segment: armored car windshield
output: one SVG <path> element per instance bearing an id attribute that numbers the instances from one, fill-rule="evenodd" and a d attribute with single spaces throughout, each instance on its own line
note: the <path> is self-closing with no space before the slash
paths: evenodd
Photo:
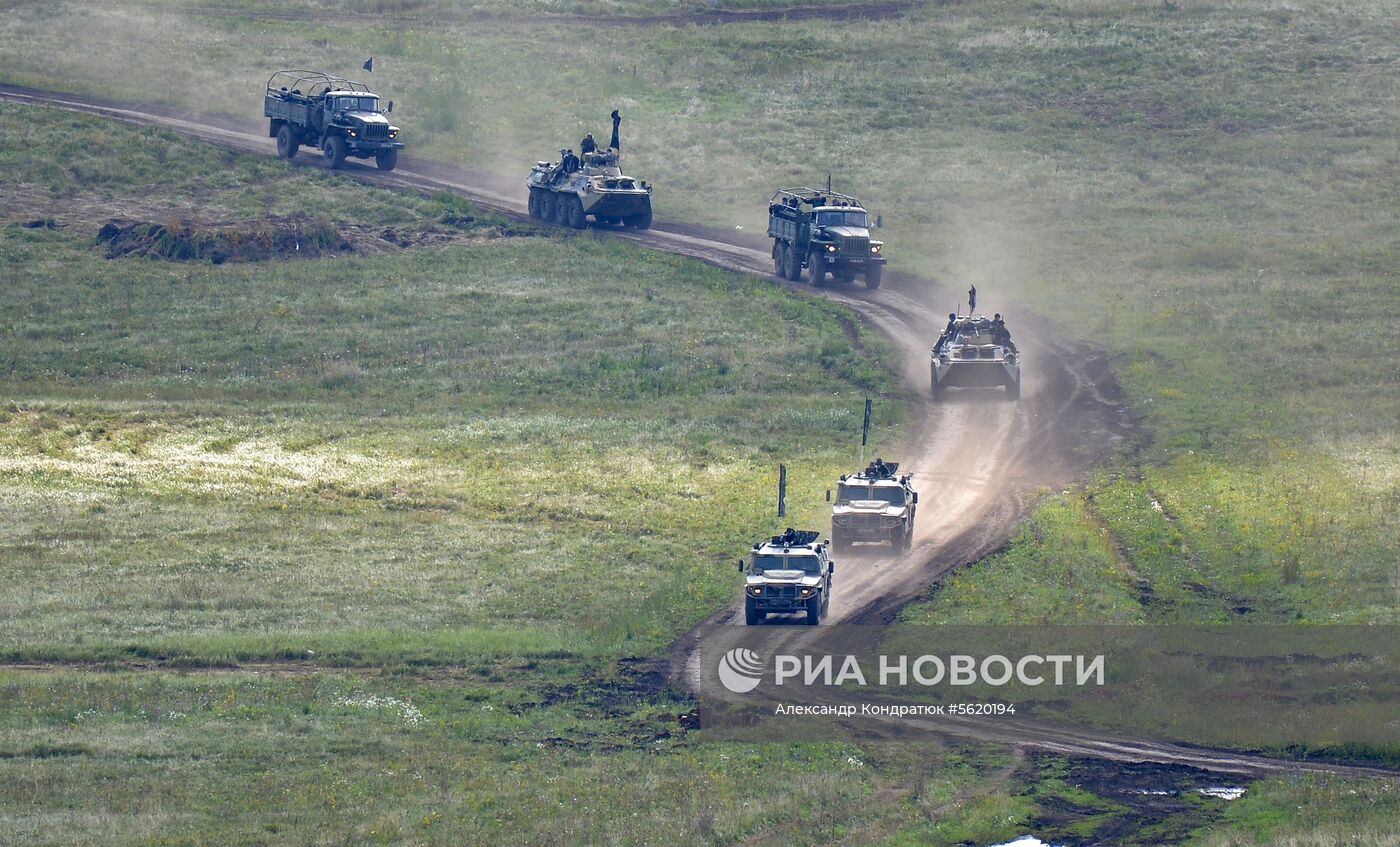
<path id="1" fill-rule="evenodd" d="M 839 487 L 838 502 L 845 503 L 854 500 L 879 500 L 891 505 L 900 506 L 905 505 L 905 493 L 902 487 L 889 485 L 881 486 L 843 484 Z"/>
<path id="2" fill-rule="evenodd" d="M 766 571 L 800 571 L 810 574 L 820 574 L 820 561 L 816 556 L 806 555 L 791 555 L 761 554 L 754 557 L 752 569 L 755 573 Z"/>

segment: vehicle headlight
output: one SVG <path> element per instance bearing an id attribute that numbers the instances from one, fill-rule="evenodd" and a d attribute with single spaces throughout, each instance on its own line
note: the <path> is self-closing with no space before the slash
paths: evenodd
<path id="1" fill-rule="evenodd" d="M 812 593 L 812 589 L 803 587 L 800 591 L 801 596 L 807 597 Z"/>
<path id="2" fill-rule="evenodd" d="M 398 133 L 398 129 L 391 129 L 389 132 L 389 138 L 395 138 Z"/>
<path id="3" fill-rule="evenodd" d="M 752 596 L 761 596 L 762 592 L 762 586 L 752 586 L 747 589 L 749 594 Z"/>
<path id="4" fill-rule="evenodd" d="M 892 528 L 898 525 L 901 521 L 901 519 L 897 517 L 884 517 L 882 521 L 883 526 L 887 528 Z"/>
<path id="5" fill-rule="evenodd" d="M 349 130 L 348 132 L 349 136 L 354 137 L 358 136 L 355 130 Z"/>
<path id="6" fill-rule="evenodd" d="M 871 247 L 871 252 L 877 254 L 881 252 L 882 245 L 877 244 L 873 244 Z"/>
<path id="7" fill-rule="evenodd" d="M 826 248 L 827 252 L 832 253 L 837 251 L 837 246 L 833 244 L 831 245 L 827 245 Z"/>

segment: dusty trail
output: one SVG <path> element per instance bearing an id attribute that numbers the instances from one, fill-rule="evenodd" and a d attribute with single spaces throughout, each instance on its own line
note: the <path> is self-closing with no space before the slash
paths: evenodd
<path id="1" fill-rule="evenodd" d="M 1039 489 L 1066 485 L 1088 471 L 1105 453 L 1132 434 L 1132 423 L 1103 353 L 1059 339 L 1049 325 L 1003 302 L 985 304 L 1009 314 L 1027 365 L 1022 401 L 1011 404 L 999 392 L 953 392 L 945 402 L 920 401 L 916 426 L 898 460 L 914 474 L 921 500 L 915 547 L 908 556 L 869 555 L 842 562 L 828 622 L 879 624 L 953 568 L 987 556 L 1003 544 Z M 1230 773 L 1263 774 L 1287 770 L 1324 770 L 1360 775 L 1395 774 L 1372 768 L 1287 761 L 1241 753 L 1115 737 L 1070 726 L 940 721 L 936 730 L 959 737 L 1102 759 L 1177 764 Z M 903 353 L 906 381 L 924 397 L 928 394 L 928 349 L 955 297 L 924 279 L 888 273 L 883 289 L 872 293 L 856 285 L 823 289 L 822 295 L 847 305 L 889 337 Z M 273 144 L 261 122 L 247 124 L 151 107 L 0 85 L 0 100 L 46 105 L 174 131 L 241 150 L 273 156 Z M 482 206 L 524 219 L 526 215 L 523 179 L 486 174 L 406 156 L 392 174 L 347 161 L 345 175 L 370 183 L 407 190 L 455 192 Z M 771 256 L 762 239 L 714 233 L 682 225 L 660 223 L 652 231 L 615 231 L 613 236 L 738 271 L 773 277 Z M 679 640 L 672 652 L 672 667 L 697 693 L 712 695 L 692 661 L 697 643 L 693 633 Z M 708 623 L 736 623 L 737 604 L 715 615 Z M 790 627 L 793 644 L 822 628 Z M 309 153 L 299 158 L 302 166 L 321 167 Z"/>

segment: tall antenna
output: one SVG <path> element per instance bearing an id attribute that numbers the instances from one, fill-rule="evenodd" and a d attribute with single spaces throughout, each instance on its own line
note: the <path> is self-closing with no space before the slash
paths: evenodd
<path id="1" fill-rule="evenodd" d="M 865 463 L 865 450 L 867 443 L 871 423 L 872 411 L 872 400 L 867 397 L 865 404 L 864 417 L 862 430 L 860 459 L 862 468 Z"/>

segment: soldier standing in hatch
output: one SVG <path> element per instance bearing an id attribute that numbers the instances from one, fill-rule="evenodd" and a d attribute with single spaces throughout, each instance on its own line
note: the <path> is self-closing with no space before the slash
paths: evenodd
<path id="1" fill-rule="evenodd" d="M 592 134 L 588 133 L 581 141 L 580 150 L 581 155 L 586 156 L 597 151 L 597 144 Z"/>

